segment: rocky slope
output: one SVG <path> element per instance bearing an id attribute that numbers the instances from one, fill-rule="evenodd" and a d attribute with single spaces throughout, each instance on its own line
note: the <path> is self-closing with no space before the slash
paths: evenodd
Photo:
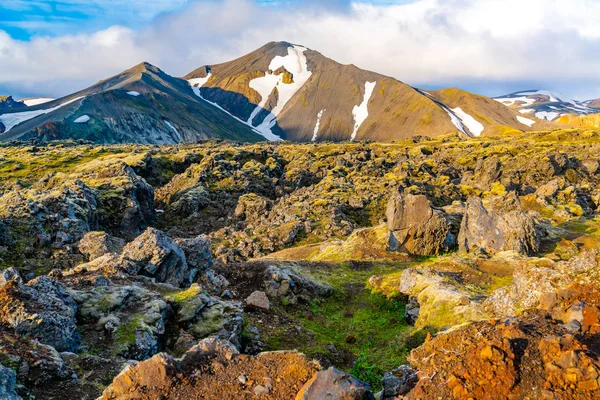
<path id="1" fill-rule="evenodd" d="M 244 145 L 215 141 L 194 145 L 165 146 L 119 145 L 96 146 L 64 141 L 45 146 L 18 144 L 0 146 L 0 277 L 0 394 L 8 398 L 230 398 L 364 399 L 431 398 L 594 398 L 598 393 L 598 275 L 600 271 L 600 168 L 598 131 L 567 130 L 465 140 L 461 135 L 404 140 L 393 143 L 261 143 Z"/>
<path id="2" fill-rule="evenodd" d="M 0 130 L 0 141 L 35 139 L 45 141 L 65 138 L 89 140 L 98 143 L 122 143 L 171 144 L 217 138 L 254 142 L 264 139 L 257 132 L 195 96 L 186 82 L 168 75 L 161 70 L 147 63 L 142 63 L 118 75 L 100 82 L 88 88 L 63 98 L 32 106 L 26 109 L 0 115 L 4 128 Z"/>

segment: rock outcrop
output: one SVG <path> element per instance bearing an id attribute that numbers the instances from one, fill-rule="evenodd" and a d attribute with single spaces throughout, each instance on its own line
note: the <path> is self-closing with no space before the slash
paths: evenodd
<path id="1" fill-rule="evenodd" d="M 80 252 L 88 257 L 88 260 L 94 260 L 106 254 L 119 254 L 122 250 L 126 243 L 123 239 L 113 237 L 105 232 L 99 231 L 95 231 L 86 233 L 84 236 L 79 242 L 77 246 Z"/>
<path id="2" fill-rule="evenodd" d="M 42 343 L 50 345 L 61 351 L 76 351 L 80 343 L 80 336 L 76 322 L 76 304 L 71 296 L 59 282 L 46 276 L 41 276 L 29 282 L 25 285 L 21 284 L 16 280 L 9 281 L 0 287 L 0 323 L 13 329 L 21 335 L 38 340 Z"/>
<path id="3" fill-rule="evenodd" d="M 442 211 L 432 207 L 431 202 L 423 195 L 404 194 L 401 190 L 393 194 L 388 203 L 386 213 L 388 228 L 390 232 L 390 251 L 404 251 L 416 255 L 437 255 L 453 248 L 455 244 L 455 236 L 451 231 L 451 227 Z"/>
<path id="4" fill-rule="evenodd" d="M 351 376 L 331 366 L 327 370 L 318 372 L 300 391 L 296 396 L 296 400 L 328 399 L 351 400 L 376 400 L 370 391 L 370 387 L 366 384 Z"/>
<path id="5" fill-rule="evenodd" d="M 540 235 L 536 228 L 535 220 L 523 211 L 518 196 L 512 192 L 505 196 L 493 198 L 486 208 L 480 198 L 474 197 L 468 198 L 463 219 L 458 237 L 459 250 L 463 252 L 473 252 L 481 250 L 487 253 L 496 253 L 502 251 L 511 250 L 523 253 L 532 253 L 538 251 Z"/>
<path id="6" fill-rule="evenodd" d="M 142 275 L 155 278 L 159 282 L 163 282 L 178 286 L 189 285 L 193 280 L 197 270 L 189 268 L 184 252 L 175 242 L 164 233 L 154 228 L 148 228 L 145 232 L 130 243 L 126 245 L 121 254 L 119 262 L 119 267 L 128 273 L 134 275 Z"/>
<path id="7" fill-rule="evenodd" d="M 15 390 L 16 380 L 16 373 L 11 369 L 5 367 L 0 364 L 0 398 L 7 400 L 22 400 L 22 398 L 17 394 Z"/>

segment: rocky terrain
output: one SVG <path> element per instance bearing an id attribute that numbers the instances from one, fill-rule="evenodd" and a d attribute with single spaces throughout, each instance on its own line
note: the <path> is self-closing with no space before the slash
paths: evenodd
<path id="1" fill-rule="evenodd" d="M 458 133 L 433 138 L 419 137 L 388 143 L 361 142 L 292 144 L 288 142 L 245 144 L 217 140 L 185 145 L 98 145 L 87 142 L 57 141 L 43 146 L 17 142 L 0 147 L 0 395 L 7 399 L 323 399 L 592 399 L 600 396 L 600 216 L 600 133 L 580 128 L 468 139 Z"/>

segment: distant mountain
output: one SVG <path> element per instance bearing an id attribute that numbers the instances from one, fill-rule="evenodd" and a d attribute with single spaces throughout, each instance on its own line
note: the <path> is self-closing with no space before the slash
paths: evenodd
<path id="1" fill-rule="evenodd" d="M 6 96 L 0 96 L 0 111 L 22 108 L 26 107 L 25 103 L 19 101 L 15 101 L 12 96 L 8 95 Z"/>
<path id="2" fill-rule="evenodd" d="M 528 117 L 533 116 L 537 118 L 546 120 L 553 121 L 564 115 L 574 114 L 577 115 L 586 115 L 596 113 L 600 110 L 594 109 L 595 106 L 600 106 L 600 101 L 578 101 L 554 92 L 543 90 L 528 90 L 493 98 L 497 101 L 511 108 Z"/>
<path id="3" fill-rule="evenodd" d="M 68 138 L 89 140 L 100 143 L 119 143 L 128 142 L 154 144 L 193 142 L 204 139 L 219 138 L 250 142 L 263 140 L 320 141 L 372 140 L 388 141 L 420 135 L 432 137 L 453 133 L 471 137 L 555 128 L 559 126 L 544 120 L 544 114 L 524 114 L 519 99 L 509 100 L 511 107 L 507 107 L 494 100 L 455 88 L 427 91 L 412 87 L 396 79 L 349 65 L 342 65 L 313 50 L 286 42 L 272 42 L 234 61 L 200 67 L 182 78 L 176 78 L 145 62 L 88 88 L 59 99 L 26 99 L 25 107 L 0 110 L 0 141 L 36 139 L 48 140 Z M 560 100 L 538 93 L 523 103 Z"/>
<path id="4" fill-rule="evenodd" d="M 4 129 L 0 136 L 0 140 L 39 138 L 50 139 L 70 138 L 90 140 L 101 143 L 127 142 L 157 144 L 192 142 L 203 139 L 220 138 L 244 141 L 260 141 L 264 138 L 247 126 L 220 110 L 198 98 L 193 92 L 188 83 L 183 80 L 169 76 L 158 68 L 147 63 L 142 63 L 122 73 L 66 97 L 30 107 L 24 111 L 4 113 L 0 117 Z"/>
<path id="5" fill-rule="evenodd" d="M 200 97 L 218 106 L 257 129 L 268 139 L 282 138 L 295 141 L 324 140 L 358 140 L 365 139 L 386 141 L 419 135 L 434 136 L 458 132 L 470 137 L 516 131 L 526 131 L 547 126 L 541 121 L 524 117 L 516 111 L 503 107 L 490 99 L 456 89 L 428 92 L 417 89 L 395 79 L 373 72 L 362 70 L 352 65 L 342 65 L 312 50 L 285 42 L 272 42 L 249 54 L 233 61 L 220 64 L 203 66 L 185 76 Z"/>

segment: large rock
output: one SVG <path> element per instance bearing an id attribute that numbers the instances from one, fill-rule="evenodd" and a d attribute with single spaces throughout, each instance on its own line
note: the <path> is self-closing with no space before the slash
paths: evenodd
<path id="1" fill-rule="evenodd" d="M 480 250 L 493 254 L 501 251 L 512 250 L 521 253 L 533 253 L 539 249 L 539 233 L 536 228 L 535 220 L 523 211 L 518 197 L 514 191 L 505 196 L 493 198 L 487 208 L 483 205 L 482 199 L 475 197 L 471 197 L 467 200 L 465 213 L 458 236 L 459 248 L 461 252 L 474 252 Z"/>
<path id="2" fill-rule="evenodd" d="M 404 365 L 390 372 L 386 372 L 382 380 L 383 392 L 382 390 L 381 400 L 396 400 L 401 396 L 405 395 L 414 387 L 418 380 L 418 377 L 415 370 L 414 370 L 407 365 Z"/>
<path id="3" fill-rule="evenodd" d="M 70 292 L 78 305 L 77 315 L 83 332 L 83 344 L 97 349 L 101 355 L 106 356 L 120 355 L 129 359 L 143 360 L 157 353 L 159 348 L 159 344 L 164 338 L 167 320 L 172 314 L 171 308 L 161 295 L 140 285 L 121 285 L 105 282 L 104 286 L 96 286 L 91 291 L 89 287 L 84 287 L 80 290 L 71 289 Z M 175 290 L 174 286 L 166 289 Z M 99 341 L 100 336 L 103 340 Z"/>
<path id="4" fill-rule="evenodd" d="M 16 373 L 11 369 L 5 367 L 0 364 L 0 398 L 4 400 L 21 400 L 22 398 L 17 394 L 15 390 L 16 380 Z"/>
<path id="5" fill-rule="evenodd" d="M 18 285 L 22 283 L 22 279 L 19 273 L 15 268 L 11 267 L 0 271 L 0 286 L 4 285 L 6 283 L 12 281 L 16 281 Z"/>
<path id="6" fill-rule="evenodd" d="M 178 286 L 189 285 L 195 274 L 195 270 L 189 268 L 186 258 L 182 249 L 171 238 L 161 231 L 153 228 L 148 228 L 145 232 L 130 243 L 124 248 L 120 258 L 120 265 L 127 273 L 135 275 L 142 275 L 154 278 L 159 282 L 163 282 Z"/>
<path id="7" fill-rule="evenodd" d="M 285 298 L 288 303 L 295 304 L 299 300 L 307 302 L 318 297 L 327 297 L 333 295 L 333 288 L 327 285 L 320 283 L 301 275 L 290 268 L 286 267 L 281 268 L 270 264 L 264 272 L 265 279 L 264 286 L 265 292 L 270 298 L 277 299 Z"/>
<path id="8" fill-rule="evenodd" d="M 332 400 L 368 400 L 375 399 L 373 395 L 370 391 L 369 385 L 333 367 L 324 371 L 320 371 L 311 381 L 307 382 L 297 395 L 295 400 L 331 399 Z"/>
<path id="9" fill-rule="evenodd" d="M 253 291 L 246 299 L 246 304 L 249 308 L 253 309 L 257 309 L 270 310 L 270 303 L 268 298 L 265 292 L 259 291 Z"/>
<path id="10" fill-rule="evenodd" d="M 454 247 L 455 237 L 451 232 L 451 228 L 442 211 L 432 207 L 430 201 L 423 195 L 405 194 L 401 191 L 396 191 L 388 202 L 386 213 L 388 228 L 390 232 L 390 250 L 395 251 L 399 250 L 418 255 L 436 255 L 444 252 Z"/>
<path id="11" fill-rule="evenodd" d="M 194 238 L 188 239 L 179 238 L 174 240 L 180 247 L 184 253 L 189 267 L 197 269 L 199 271 L 204 271 L 213 266 L 214 262 L 212 255 L 210 239 L 204 235 L 201 235 Z"/>
<path id="12" fill-rule="evenodd" d="M 21 285 L 16 281 L 10 281 L 0 287 L 0 323 L 13 328 L 17 333 L 50 345 L 61 351 L 75 351 L 79 348 L 80 338 L 76 323 L 76 304 L 71 296 L 60 283 L 46 276 L 42 276 L 31 281 L 25 285 Z"/>
<path id="13" fill-rule="evenodd" d="M 89 232 L 78 242 L 78 250 L 83 254 L 87 256 L 89 260 L 93 260 L 107 254 L 119 254 L 125 245 L 125 241 L 122 239 L 113 237 L 105 232 L 99 231 L 92 231 L 94 232 Z"/>

